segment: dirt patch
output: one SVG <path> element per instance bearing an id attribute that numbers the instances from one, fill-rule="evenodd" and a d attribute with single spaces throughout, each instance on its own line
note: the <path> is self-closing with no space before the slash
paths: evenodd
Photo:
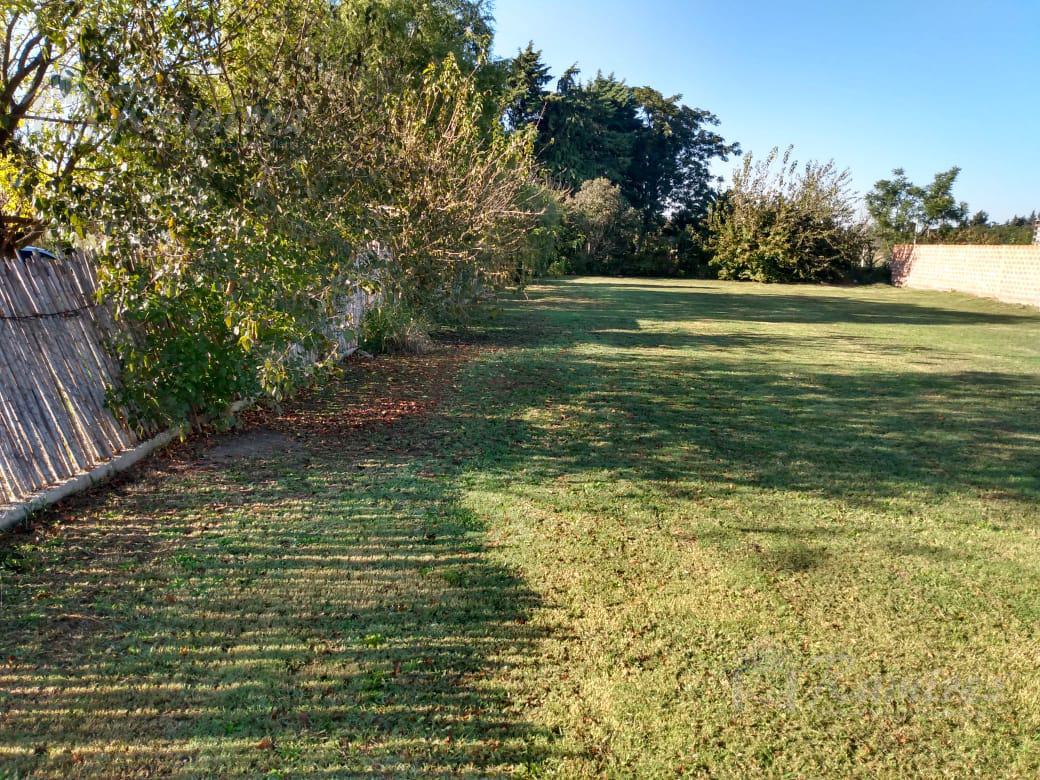
<path id="1" fill-rule="evenodd" d="M 395 355 L 355 360 L 346 364 L 342 376 L 298 395 L 277 412 L 258 407 L 243 414 L 240 423 L 250 430 L 261 429 L 285 435 L 312 453 L 333 451 L 348 456 L 372 451 L 415 452 L 423 449 L 423 431 L 430 417 L 436 414 L 448 396 L 457 389 L 456 379 L 461 366 L 489 347 L 479 348 L 456 341 L 439 343 L 436 349 L 422 355 Z"/>
<path id="2" fill-rule="evenodd" d="M 13 549 L 31 539 L 36 545 L 58 535 L 68 538 L 91 535 L 102 529 L 112 554 L 124 551 L 118 542 L 132 530 L 106 517 L 102 509 L 155 494 L 165 478 L 200 468 L 215 468 L 239 460 L 264 460 L 288 450 L 305 455 L 334 452 L 349 458 L 389 452 L 422 450 L 409 432 L 418 429 L 456 387 L 455 379 L 461 366 L 492 345 L 478 346 L 457 335 L 440 334 L 435 349 L 424 355 L 401 355 L 351 359 L 344 364 L 342 375 L 299 393 L 278 411 L 262 405 L 242 412 L 235 432 L 215 435 L 197 434 L 154 455 L 103 485 L 74 496 L 44 512 L 11 533 L 0 535 L 0 564 L 7 560 Z M 143 518 L 125 552 L 137 552 L 142 545 L 151 546 L 150 525 L 162 521 L 162 513 L 153 508 L 148 518 Z"/>
<path id="3" fill-rule="evenodd" d="M 216 461 L 220 462 L 247 459 L 266 459 L 298 449 L 298 444 L 290 437 L 282 433 L 265 428 L 257 428 L 244 431 L 226 434 L 216 438 L 213 445 L 202 454 L 204 460 L 212 462 Z"/>

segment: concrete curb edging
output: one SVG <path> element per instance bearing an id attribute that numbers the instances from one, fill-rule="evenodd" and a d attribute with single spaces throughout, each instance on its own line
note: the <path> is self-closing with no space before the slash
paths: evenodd
<path id="1" fill-rule="evenodd" d="M 117 475 L 128 470 L 150 455 L 189 433 L 192 427 L 186 423 L 168 430 L 100 465 L 90 471 L 75 477 L 57 486 L 41 492 L 27 500 L 0 514 L 0 533 L 11 530 L 34 514 L 72 496 L 108 481 Z M 253 399 L 234 402 L 229 409 L 229 414 L 235 415 L 253 404 Z"/>

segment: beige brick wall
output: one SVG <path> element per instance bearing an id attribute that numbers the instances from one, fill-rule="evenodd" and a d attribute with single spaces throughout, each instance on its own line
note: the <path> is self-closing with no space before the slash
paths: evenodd
<path id="1" fill-rule="evenodd" d="M 900 245 L 894 249 L 892 264 L 893 284 L 917 289 L 956 291 L 1040 308 L 1040 245 Z"/>

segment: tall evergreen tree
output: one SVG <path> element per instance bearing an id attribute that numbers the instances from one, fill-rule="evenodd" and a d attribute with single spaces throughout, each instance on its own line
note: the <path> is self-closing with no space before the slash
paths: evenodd
<path id="1" fill-rule="evenodd" d="M 549 96 L 539 130 L 538 155 L 562 185 L 574 188 L 591 179 L 606 178 L 620 186 L 623 196 L 640 212 L 645 234 L 670 215 L 682 215 L 686 222 L 703 216 L 713 196 L 715 181 L 710 172 L 710 162 L 740 152 L 737 144 L 729 144 L 711 129 L 719 121 L 712 113 L 681 104 L 681 96 L 668 97 L 649 87 L 631 87 L 612 75 L 597 74 L 590 82 L 579 82 L 577 69 L 571 69 L 561 79 L 554 94 Z"/>
<path id="2" fill-rule="evenodd" d="M 533 42 L 529 42 L 526 48 L 518 53 L 517 57 L 509 62 L 506 89 L 506 106 L 504 112 L 506 124 L 511 129 L 518 129 L 528 125 L 540 123 L 545 105 L 550 93 L 545 88 L 552 80 L 550 69 L 542 60 L 542 52 L 534 48 Z"/>

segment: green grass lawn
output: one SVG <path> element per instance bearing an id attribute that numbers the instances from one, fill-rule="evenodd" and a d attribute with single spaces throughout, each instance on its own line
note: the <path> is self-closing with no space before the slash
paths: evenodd
<path id="1" fill-rule="evenodd" d="M 447 340 L 430 356 L 355 361 L 341 378 L 274 416 L 256 416 L 246 438 L 185 446 L 115 488 L 80 500 L 3 546 L 0 573 L 0 776 L 243 776 L 308 777 L 445 775 L 670 776 L 1038 776 L 1040 768 L 1040 313 L 962 296 L 891 289 L 767 286 L 735 283 L 584 279 L 542 285 L 507 303 L 489 326 Z"/>

